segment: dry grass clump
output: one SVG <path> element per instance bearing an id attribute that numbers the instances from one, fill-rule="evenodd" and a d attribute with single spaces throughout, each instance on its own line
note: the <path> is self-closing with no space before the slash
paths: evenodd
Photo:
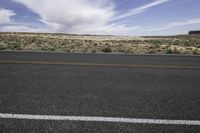
<path id="1" fill-rule="evenodd" d="M 101 36 L 81 35 L 77 35 L 55 34 L 46 34 L 42 33 L 38 34 L 34 33 L 0 33 L 0 50 L 14 50 L 47 51 L 56 51 L 69 52 L 74 53 L 72 52 L 91 53 L 121 53 L 144 54 L 196 54 L 194 55 L 200 54 L 200 35 L 184 36 L 152 37 L 132 37 L 110 36 Z"/>

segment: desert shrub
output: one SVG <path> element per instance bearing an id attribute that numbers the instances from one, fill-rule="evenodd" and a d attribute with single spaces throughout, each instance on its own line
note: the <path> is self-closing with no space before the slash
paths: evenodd
<path id="1" fill-rule="evenodd" d="M 48 49 L 51 51 L 55 51 L 56 49 L 52 47 L 53 48 Z"/>
<path id="2" fill-rule="evenodd" d="M 176 47 L 175 49 L 174 47 L 173 54 L 180 54 L 180 50 L 179 52 Z"/>
<path id="3" fill-rule="evenodd" d="M 166 54 L 173 54 L 173 51 L 171 49 L 167 49 L 166 52 Z"/>
<path id="4" fill-rule="evenodd" d="M 72 45 L 71 44 L 70 49 L 75 49 L 75 47 L 76 46 Z"/>
<path id="5" fill-rule="evenodd" d="M 112 49 L 109 47 L 105 47 L 107 48 L 103 48 L 102 51 L 106 53 L 108 53 L 112 52 Z"/>
<path id="6" fill-rule="evenodd" d="M 173 44 L 175 45 L 179 45 L 180 41 L 179 43 L 179 40 L 175 40 Z"/>
<path id="7" fill-rule="evenodd" d="M 14 45 L 13 48 L 16 49 L 20 48 L 20 46 L 18 45 Z"/>
<path id="8" fill-rule="evenodd" d="M 162 42 L 162 40 L 150 39 L 151 40 L 146 40 L 145 42 L 150 44 L 157 45 L 161 44 Z"/>
<path id="9" fill-rule="evenodd" d="M 42 47 L 41 50 L 44 51 L 48 51 L 48 48 L 46 47 Z"/>
<path id="10" fill-rule="evenodd" d="M 66 52 L 70 52 L 70 50 L 68 49 L 63 50 Z"/>
<path id="11" fill-rule="evenodd" d="M 33 37 L 31 41 L 31 42 L 35 42 L 36 41 L 36 37 Z"/>
<path id="12" fill-rule="evenodd" d="M 162 52 L 162 50 L 160 49 L 158 49 L 157 52 Z"/>
<path id="13" fill-rule="evenodd" d="M 122 48 L 121 47 L 118 51 L 121 53 L 124 53 L 126 51 Z"/>
<path id="14" fill-rule="evenodd" d="M 195 50 L 191 53 L 194 55 L 198 55 L 198 54 L 197 50 Z"/>
<path id="15" fill-rule="evenodd" d="M 157 52 L 155 50 L 151 50 L 147 53 L 151 54 L 155 54 Z"/>
<path id="16" fill-rule="evenodd" d="M 184 45 L 188 46 L 189 45 L 189 41 L 185 41 L 184 44 Z"/>
<path id="17" fill-rule="evenodd" d="M 154 48 L 154 47 L 152 45 L 147 48 L 152 49 Z"/>
<path id="18" fill-rule="evenodd" d="M 18 50 L 24 50 L 21 46 L 14 49 Z"/>
<path id="19" fill-rule="evenodd" d="M 95 41 L 94 46 L 97 46 L 99 44 L 96 42 Z"/>
<path id="20" fill-rule="evenodd" d="M 0 50 L 5 50 L 7 48 L 4 46 L 0 45 Z"/>
<path id="21" fill-rule="evenodd" d="M 193 48 L 192 47 L 188 47 L 185 49 L 189 50 L 193 50 Z"/>
<path id="22" fill-rule="evenodd" d="M 154 47 L 155 48 L 160 48 L 160 45 L 159 44 L 155 44 Z"/>
<path id="23" fill-rule="evenodd" d="M 106 46 L 109 46 L 109 43 L 105 43 Z"/>
<path id="24" fill-rule="evenodd" d="M 18 49 L 22 46 L 19 45 L 21 44 L 16 42 L 11 42 L 9 43 L 8 44 L 8 49 L 13 49 L 11 50 Z"/>
<path id="25" fill-rule="evenodd" d="M 96 50 L 92 50 L 91 53 L 96 53 Z"/>

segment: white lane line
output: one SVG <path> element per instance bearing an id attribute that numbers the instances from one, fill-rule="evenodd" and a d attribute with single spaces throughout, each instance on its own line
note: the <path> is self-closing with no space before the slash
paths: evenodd
<path id="1" fill-rule="evenodd" d="M 156 124 L 173 125 L 195 125 L 200 126 L 200 120 L 176 120 L 158 119 L 148 119 L 130 118 L 125 118 L 107 117 L 96 117 L 78 116 L 66 116 L 48 115 L 36 115 L 20 114 L 16 114 L 0 113 L 0 119 L 19 119 L 36 120 L 46 120 L 63 121 L 77 121 L 94 122 L 108 122 L 125 123 L 143 124 Z"/>

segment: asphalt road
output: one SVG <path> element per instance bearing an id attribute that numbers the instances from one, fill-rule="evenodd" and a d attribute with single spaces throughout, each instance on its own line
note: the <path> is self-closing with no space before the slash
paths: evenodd
<path id="1" fill-rule="evenodd" d="M 94 116 L 109 117 L 132 118 L 157 119 L 185 120 L 200 120 L 200 56 L 196 56 L 138 55 L 119 55 L 87 54 L 40 53 L 28 52 L 0 52 L 0 113 L 21 114 L 46 115 L 83 116 Z M 99 122 L 61 121 L 29 120 L 5 119 L 0 119 L 0 132 L 18 133 L 53 132 L 63 132 L 100 133 L 104 132 L 117 133 L 170 133 L 174 132 L 181 133 L 200 133 L 200 126 L 178 125 L 137 124 L 125 123 Z M 67 64 L 69 62 L 72 64 Z"/>

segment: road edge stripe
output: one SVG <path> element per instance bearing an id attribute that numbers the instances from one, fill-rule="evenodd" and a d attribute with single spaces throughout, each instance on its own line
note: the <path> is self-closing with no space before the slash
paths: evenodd
<path id="1" fill-rule="evenodd" d="M 153 124 L 170 125 L 193 125 L 200 126 L 200 120 L 177 120 L 159 119 L 149 119 L 131 118 L 125 118 L 107 117 L 98 117 L 80 116 L 68 116 L 50 115 L 39 115 L 21 114 L 14 114 L 4 113 L 0 113 L 0 119 L 16 119 L 33 120 L 43 120 L 60 121 L 76 121 L 93 122 L 105 122 L 120 123 L 124 123 L 141 124 Z"/>

